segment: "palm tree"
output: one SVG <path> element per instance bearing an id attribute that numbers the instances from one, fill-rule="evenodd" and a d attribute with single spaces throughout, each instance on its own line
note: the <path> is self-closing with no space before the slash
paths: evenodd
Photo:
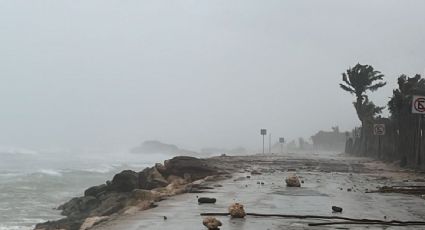
<path id="1" fill-rule="evenodd" d="M 340 84 L 340 87 L 344 90 L 350 93 L 355 95 L 356 99 L 353 103 L 357 113 L 358 117 L 361 122 L 362 126 L 360 138 L 362 144 L 358 147 L 362 148 L 355 151 L 365 154 L 367 150 L 367 140 L 366 136 L 367 132 L 366 129 L 370 129 L 371 124 L 373 120 L 377 114 L 381 113 L 383 107 L 379 107 L 369 100 L 366 93 L 369 91 L 373 92 L 386 85 L 386 82 L 382 81 L 384 76 L 381 72 L 374 70 L 373 66 L 367 65 L 362 65 L 358 63 L 353 68 L 349 68 L 346 72 L 342 74 L 343 83 Z"/>
<path id="2" fill-rule="evenodd" d="M 366 91 L 370 91 L 373 92 L 386 85 L 386 82 L 382 81 L 384 76 L 381 72 L 374 70 L 373 66 L 367 65 L 362 65 L 358 63 L 355 67 L 348 69 L 345 74 L 343 72 L 342 77 L 343 83 L 339 85 L 342 89 L 356 96 L 356 101 L 354 102 L 354 106 L 356 110 L 359 119 L 363 124 L 365 120 L 369 118 L 370 114 L 370 103 L 367 99 Z M 368 107 L 363 101 L 368 101 Z M 376 112 L 380 112 L 379 108 Z"/>
<path id="3" fill-rule="evenodd" d="M 403 74 L 398 79 L 398 89 L 393 90 L 393 95 L 388 103 L 388 107 L 391 114 L 391 117 L 398 131 L 398 143 L 397 147 L 400 154 L 401 152 L 401 165 L 403 166 L 407 164 L 414 166 L 421 162 L 418 143 L 420 143 L 420 128 L 418 128 L 419 124 L 419 116 L 411 113 L 412 95 L 425 95 L 425 79 L 418 74 L 413 77 L 408 77 Z"/>
<path id="4" fill-rule="evenodd" d="M 412 99 L 412 95 L 420 91 L 420 95 L 424 94 L 425 88 L 425 79 L 422 78 L 421 75 L 417 74 L 413 77 L 408 77 L 403 74 L 398 79 L 398 84 L 399 88 L 394 90 L 393 91 L 393 95 L 388 103 L 388 107 L 391 114 L 391 118 L 397 121 L 401 116 L 406 114 L 410 114 L 410 102 Z"/>

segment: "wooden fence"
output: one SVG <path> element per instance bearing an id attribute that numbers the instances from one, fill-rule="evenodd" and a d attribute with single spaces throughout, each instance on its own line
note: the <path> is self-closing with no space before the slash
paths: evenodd
<path id="1" fill-rule="evenodd" d="M 422 118 L 422 115 L 414 114 L 405 114 L 404 116 L 399 118 L 398 121 L 394 121 L 387 118 L 380 118 L 376 119 L 372 122 L 366 124 L 365 127 L 356 128 L 347 139 L 345 151 L 351 154 L 361 156 L 367 156 L 386 161 L 399 161 L 401 166 L 404 166 L 420 170 L 425 170 L 425 139 L 424 135 L 425 129 L 425 119 Z M 374 124 L 385 124 L 385 134 L 381 136 L 375 135 L 374 130 Z M 364 128 L 366 130 L 359 131 Z"/>

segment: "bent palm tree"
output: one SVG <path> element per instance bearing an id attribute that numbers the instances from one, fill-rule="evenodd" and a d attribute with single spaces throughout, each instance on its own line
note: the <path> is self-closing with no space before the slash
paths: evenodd
<path id="1" fill-rule="evenodd" d="M 386 82 L 382 81 L 384 76 L 381 72 L 377 71 L 370 65 L 364 65 L 358 64 L 348 70 L 342 74 L 343 83 L 339 85 L 342 89 L 356 96 L 356 100 L 354 104 L 359 120 L 363 123 L 371 114 L 366 110 L 365 104 L 363 103 L 366 98 L 366 92 L 369 91 L 373 92 L 386 85 Z"/>
<path id="2" fill-rule="evenodd" d="M 366 92 L 369 91 L 373 92 L 386 85 L 386 82 L 382 81 L 384 76 L 381 72 L 377 71 L 370 65 L 365 65 L 357 64 L 352 68 L 348 69 L 342 76 L 343 83 L 340 84 L 340 87 L 344 90 L 356 96 L 356 101 L 353 103 L 357 113 L 358 117 L 361 122 L 362 126 L 360 139 L 363 143 L 360 147 L 364 149 L 359 149 L 360 153 L 364 154 L 367 150 L 367 145 L 366 130 L 377 114 L 381 113 L 383 107 L 376 106 L 373 102 L 369 101 Z"/>

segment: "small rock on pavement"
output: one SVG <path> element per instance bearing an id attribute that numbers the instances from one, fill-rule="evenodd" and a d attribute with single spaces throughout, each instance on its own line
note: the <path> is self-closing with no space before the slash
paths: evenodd
<path id="1" fill-rule="evenodd" d="M 341 212 L 344 210 L 340 207 L 336 206 L 332 206 L 332 210 L 335 212 Z"/>
<path id="2" fill-rule="evenodd" d="M 207 227 L 210 230 L 215 230 L 219 229 L 220 226 L 222 226 L 222 223 L 217 219 L 213 217 L 206 217 L 203 221 L 203 225 Z"/>
<path id="3" fill-rule="evenodd" d="M 235 203 L 231 205 L 230 205 L 228 209 L 229 213 L 232 218 L 244 218 L 246 215 L 243 204 Z"/>
<path id="4" fill-rule="evenodd" d="M 200 197 L 199 199 L 198 197 L 198 202 L 199 204 L 208 203 L 212 204 L 216 203 L 216 198 Z"/>
<path id="5" fill-rule="evenodd" d="M 251 175 L 261 175 L 262 173 L 256 170 L 252 170 L 251 173 Z"/>
<path id="6" fill-rule="evenodd" d="M 300 181 L 298 177 L 294 174 L 292 174 L 288 176 L 285 180 L 287 187 L 301 187 Z"/>

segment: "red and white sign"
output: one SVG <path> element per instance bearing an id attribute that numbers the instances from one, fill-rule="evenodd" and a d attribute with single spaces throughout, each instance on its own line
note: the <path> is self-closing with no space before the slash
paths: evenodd
<path id="1" fill-rule="evenodd" d="M 381 136 L 385 135 L 385 124 L 374 124 L 374 135 Z"/>
<path id="2" fill-rule="evenodd" d="M 412 103 L 412 113 L 419 114 L 425 114 L 425 96 L 413 96 Z"/>

